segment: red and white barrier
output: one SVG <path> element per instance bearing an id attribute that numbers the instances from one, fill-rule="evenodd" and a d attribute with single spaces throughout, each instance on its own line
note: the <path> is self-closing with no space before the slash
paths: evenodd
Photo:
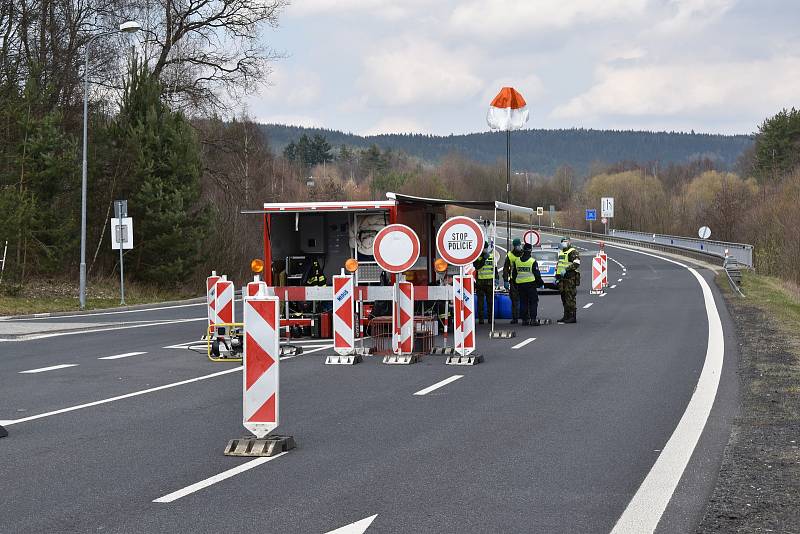
<path id="1" fill-rule="evenodd" d="M 599 254 L 593 258 L 592 263 L 592 284 L 590 294 L 603 294 L 603 275 L 602 260 Z"/>
<path id="2" fill-rule="evenodd" d="M 352 353 L 354 348 L 354 284 L 352 275 L 340 275 L 338 276 L 333 276 L 333 327 L 334 349 L 338 354 L 344 355 L 348 355 Z"/>
<path id="3" fill-rule="evenodd" d="M 412 283 L 403 281 L 395 283 L 395 296 L 393 310 L 393 329 L 392 344 L 393 352 L 398 355 L 409 354 L 413 352 L 414 328 L 414 287 Z"/>
<path id="4" fill-rule="evenodd" d="M 279 299 L 268 296 L 257 296 L 244 299 L 243 409 L 243 426 L 258 438 L 263 438 L 279 425 L 279 370 L 280 354 L 278 325 L 279 317 Z"/>
<path id="5" fill-rule="evenodd" d="M 602 279 L 601 283 L 603 288 L 608 287 L 608 257 L 605 252 L 601 251 L 599 255 L 601 259 Z"/>
<path id="6" fill-rule="evenodd" d="M 215 304 L 216 306 L 216 283 L 222 278 L 216 274 L 216 271 L 212 271 L 211 275 L 207 279 L 207 306 L 208 326 L 207 331 L 209 331 L 211 327 L 216 322 Z"/>
<path id="7" fill-rule="evenodd" d="M 213 324 L 230 323 L 234 323 L 234 291 L 235 293 L 233 282 L 228 280 L 227 281 L 223 275 L 222 279 L 216 282 L 215 320 Z"/>
<path id="8" fill-rule="evenodd" d="M 462 356 L 466 356 L 474 352 L 475 348 L 474 287 L 474 280 L 472 276 L 466 274 L 462 276 L 458 275 L 453 277 L 454 309 L 454 336 L 455 350 Z"/>
<path id="9" fill-rule="evenodd" d="M 261 295 L 267 295 L 267 286 L 266 282 L 262 281 L 258 275 L 255 275 L 253 281 L 248 284 L 245 289 L 245 295 L 249 297 Z"/>
<path id="10" fill-rule="evenodd" d="M 278 297 L 283 301 L 331 301 L 335 295 L 332 286 L 320 287 L 286 286 L 267 287 L 267 294 Z M 394 300 L 394 286 L 355 286 L 354 291 L 354 299 L 369 302 L 381 300 Z M 453 297 L 452 286 L 414 286 L 415 299 L 419 301 L 450 301 Z"/>

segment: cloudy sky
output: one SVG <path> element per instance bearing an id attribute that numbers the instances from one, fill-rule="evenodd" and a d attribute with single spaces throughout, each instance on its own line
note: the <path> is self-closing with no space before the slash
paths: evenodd
<path id="1" fill-rule="evenodd" d="M 275 64 L 271 84 L 249 99 L 248 110 L 258 121 L 326 127 L 362 134 L 408 132 L 444 134 L 486 131 L 486 107 L 502 85 L 512 85 L 524 95 L 531 110 L 530 128 L 574 127 L 752 133 L 762 119 L 783 107 L 800 107 L 800 0 L 294 0 L 282 16 L 280 29 L 265 33 L 265 42 L 286 55 Z"/>

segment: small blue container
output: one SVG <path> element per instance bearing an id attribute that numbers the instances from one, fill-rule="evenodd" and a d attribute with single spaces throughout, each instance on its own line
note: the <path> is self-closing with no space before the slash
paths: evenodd
<path id="1" fill-rule="evenodd" d="M 512 317 L 511 301 L 509 296 L 507 294 L 497 293 L 495 296 L 494 304 L 495 316 L 496 319 L 511 319 Z"/>

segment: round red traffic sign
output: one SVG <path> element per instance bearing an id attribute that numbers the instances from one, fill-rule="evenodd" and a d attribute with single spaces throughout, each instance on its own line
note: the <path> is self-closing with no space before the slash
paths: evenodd
<path id="1" fill-rule="evenodd" d="M 462 266 L 471 264 L 480 256 L 484 243 L 484 235 L 481 226 L 472 219 L 462 216 L 456 216 L 445 221 L 439 229 L 436 237 L 437 250 L 442 258 L 451 265 Z"/>
<path id="2" fill-rule="evenodd" d="M 391 224 L 380 230 L 374 239 L 373 248 L 373 253 L 376 263 L 385 271 L 392 273 L 401 273 L 411 268 L 419 258 L 420 250 L 420 242 L 416 233 L 407 226 L 399 224 Z"/>
<path id="3" fill-rule="evenodd" d="M 524 233 L 523 239 L 524 243 L 529 244 L 533 247 L 539 246 L 541 241 L 541 237 L 539 232 L 535 230 L 529 230 Z"/>
<path id="4" fill-rule="evenodd" d="M 601 219 L 602 224 L 606 224 L 608 222 L 607 217 L 606 219 L 605 217 Z"/>

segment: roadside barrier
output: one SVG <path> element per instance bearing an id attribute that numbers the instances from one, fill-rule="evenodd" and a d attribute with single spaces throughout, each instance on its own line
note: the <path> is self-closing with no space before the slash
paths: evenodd
<path id="1" fill-rule="evenodd" d="M 244 294 L 248 297 L 263 295 L 267 295 L 267 286 L 266 282 L 260 280 L 260 276 L 255 275 L 253 281 L 247 284 Z"/>
<path id="2" fill-rule="evenodd" d="M 354 328 L 356 317 L 354 301 L 354 275 L 343 275 L 333 276 L 333 333 L 334 349 L 338 356 L 327 356 L 325 364 L 355 364 L 361 362 L 361 355 L 356 352 L 355 345 Z"/>
<path id="3" fill-rule="evenodd" d="M 384 357 L 383 362 L 387 364 L 410 364 L 417 362 L 417 356 L 413 353 L 414 335 L 414 287 L 412 283 L 405 281 L 399 281 L 395 283 L 393 295 L 392 338 L 392 354 Z"/>
<path id="4" fill-rule="evenodd" d="M 207 277 L 206 283 L 207 289 L 207 298 L 206 300 L 207 306 L 208 328 L 206 329 L 207 333 L 210 331 L 212 325 L 217 322 L 215 309 L 216 303 L 216 283 L 222 278 L 216 274 L 216 271 L 212 271 L 211 276 Z"/>
<path id="5" fill-rule="evenodd" d="M 214 324 L 230 324 L 235 322 L 234 301 L 234 285 L 232 281 L 227 280 L 223 275 L 222 278 L 216 282 L 215 319 Z"/>
<path id="6" fill-rule="evenodd" d="M 449 365 L 475 365 L 483 360 L 482 356 L 473 354 L 475 350 L 474 279 L 471 275 L 458 275 L 453 277 L 454 315 L 454 354 L 448 356 L 445 363 Z"/>
<path id="7" fill-rule="evenodd" d="M 280 353 L 279 332 L 279 299 L 270 296 L 260 295 L 244 298 L 244 329 L 243 408 L 243 426 L 255 436 L 231 440 L 225 450 L 225 455 L 236 456 L 271 456 L 294 448 L 295 442 L 291 436 L 267 435 L 279 426 L 280 403 L 279 386 Z"/>
<path id="8" fill-rule="evenodd" d="M 608 257 L 606 253 L 601 249 L 599 255 L 601 262 L 601 285 L 603 289 L 607 288 L 609 284 L 608 281 Z"/>
<path id="9" fill-rule="evenodd" d="M 603 278 L 603 267 L 601 255 L 598 254 L 592 258 L 592 282 L 590 294 L 600 294 L 604 293 Z"/>

